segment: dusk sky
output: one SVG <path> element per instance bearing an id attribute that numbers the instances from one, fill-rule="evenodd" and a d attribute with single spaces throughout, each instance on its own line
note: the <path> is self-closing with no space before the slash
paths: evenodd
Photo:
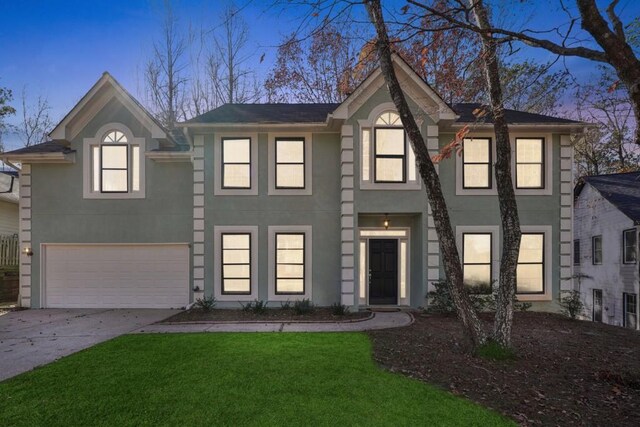
<path id="1" fill-rule="evenodd" d="M 62 118 L 106 70 L 107 70 L 135 96 L 140 97 L 141 74 L 140 70 L 149 52 L 152 41 L 158 34 L 158 22 L 162 6 L 159 0 L 72 0 L 68 1 L 22 0 L 18 1 L 0 0 L 0 14 L 2 21 L 0 28 L 0 85 L 12 89 L 14 93 L 14 106 L 18 107 L 20 92 L 25 85 L 30 96 L 45 95 L 52 107 L 51 115 L 56 122 Z M 268 8 L 272 1 L 238 0 L 235 4 L 242 9 L 242 14 L 250 29 L 250 43 L 256 54 L 256 68 L 263 76 L 267 74 L 275 59 L 276 47 L 283 37 L 295 29 L 302 12 L 298 9 Z M 185 27 L 191 24 L 213 28 L 220 22 L 219 14 L 227 2 L 206 0 L 175 1 L 176 13 Z M 559 12 L 556 0 L 529 1 L 527 15 L 520 11 L 513 17 L 523 25 L 533 17 L 530 27 L 565 22 L 567 18 Z M 578 78 L 586 78 L 594 70 L 594 64 L 580 59 L 570 59 L 567 63 L 574 69 Z M 617 9 L 623 17 L 636 16 L 640 13 L 640 0 L 623 0 Z M 542 51 L 526 50 L 521 55 L 534 55 L 543 61 L 553 57 Z M 20 144 L 16 137 L 5 137 L 6 148 L 14 148 Z M 401 0 L 382 3 L 394 7 L 404 4 Z M 8 123 L 16 123 L 18 114 L 8 119 Z M 265 60 L 261 65 L 257 59 L 264 52 Z M 508 0 L 520 5 L 520 0 Z"/>

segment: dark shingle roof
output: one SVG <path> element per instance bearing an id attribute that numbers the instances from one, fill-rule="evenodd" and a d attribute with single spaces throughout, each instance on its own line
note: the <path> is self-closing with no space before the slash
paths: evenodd
<path id="1" fill-rule="evenodd" d="M 329 103 L 319 104 L 226 104 L 184 122 L 189 124 L 196 123 L 214 124 L 219 123 L 262 123 L 266 124 L 289 123 L 318 123 L 325 122 L 328 114 L 332 113 L 341 104 Z M 583 124 L 580 122 L 556 117 L 507 109 L 506 115 L 509 124 Z M 479 103 L 459 103 L 453 105 L 453 109 L 460 117 L 457 122 L 465 123 L 478 121 L 472 112 L 483 105 Z M 484 123 L 492 123 L 491 113 L 479 120 Z"/>
<path id="2" fill-rule="evenodd" d="M 9 152 L 3 153 L 4 154 L 20 155 L 25 154 L 34 154 L 57 153 L 70 153 L 76 151 L 71 149 L 66 145 L 55 141 L 47 141 L 42 143 L 14 150 Z"/>
<path id="3" fill-rule="evenodd" d="M 341 104 L 329 103 L 320 103 L 316 104 L 225 104 L 215 109 L 186 121 L 185 123 L 263 123 L 267 124 L 280 123 L 318 123 L 325 122 L 328 114 L 334 111 Z"/>
<path id="4" fill-rule="evenodd" d="M 515 110 L 505 109 L 506 120 L 510 124 L 575 124 L 579 125 L 584 123 L 577 121 L 561 118 Z M 477 120 L 473 113 L 473 111 L 483 106 L 481 103 L 457 103 L 452 107 L 456 113 L 460 116 L 457 122 L 466 123 L 476 122 Z M 479 121 L 486 123 L 493 123 L 492 115 L 489 113 Z"/>
<path id="5" fill-rule="evenodd" d="M 625 173 L 595 176 L 586 176 L 581 179 L 582 183 L 576 187 L 576 197 L 580 194 L 585 182 L 597 189 L 600 194 L 623 213 L 637 224 L 640 224 L 640 172 Z"/>

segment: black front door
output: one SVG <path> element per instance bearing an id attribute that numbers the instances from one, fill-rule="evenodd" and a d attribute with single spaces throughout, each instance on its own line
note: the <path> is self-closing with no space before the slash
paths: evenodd
<path id="1" fill-rule="evenodd" d="M 369 242 L 369 305 L 376 305 L 388 304 L 397 305 L 398 279 L 398 241 L 395 239 L 371 239 Z"/>
<path id="2" fill-rule="evenodd" d="M 603 308 L 602 295 L 602 290 L 597 289 L 593 289 L 593 321 L 598 322 L 602 322 L 602 312 Z"/>

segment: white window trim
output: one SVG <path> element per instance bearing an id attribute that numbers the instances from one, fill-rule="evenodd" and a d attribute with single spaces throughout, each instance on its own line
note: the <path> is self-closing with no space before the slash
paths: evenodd
<path id="1" fill-rule="evenodd" d="M 258 195 L 259 186 L 258 167 L 258 134 L 249 132 L 247 133 L 219 133 L 215 134 L 214 143 L 214 195 L 243 195 L 245 196 Z M 250 180 L 251 184 L 251 188 L 243 189 L 226 189 L 222 188 L 222 168 L 221 147 L 223 138 L 250 138 L 250 153 L 251 159 L 250 172 L 251 176 Z"/>
<path id="2" fill-rule="evenodd" d="M 552 134 L 548 133 L 510 133 L 512 163 L 511 168 L 514 190 L 516 195 L 553 195 L 553 143 Z M 544 138 L 544 169 L 543 174 L 545 174 L 544 179 L 544 188 L 535 189 L 517 188 L 516 177 L 516 138 Z"/>
<path id="3" fill-rule="evenodd" d="M 511 162 L 511 173 L 515 195 L 553 195 L 553 141 L 551 133 L 519 132 L 510 132 Z M 545 187 L 541 189 L 517 189 L 515 180 L 516 160 L 516 151 L 515 144 L 516 138 L 544 138 L 545 142 L 545 159 L 544 161 Z M 488 189 L 464 189 L 462 175 L 463 171 L 462 156 L 456 155 L 456 195 L 493 195 L 497 196 L 497 186 L 495 178 L 495 164 L 497 160 L 497 151 L 495 134 L 488 132 L 474 132 L 467 135 L 465 138 L 491 138 L 492 164 L 491 162 L 492 188 Z"/>
<path id="4" fill-rule="evenodd" d="M 312 195 L 312 133 L 295 133 L 268 133 L 268 195 L 282 195 L 289 196 Z M 277 138 L 297 138 L 295 137 L 304 138 L 304 150 L 305 188 L 301 189 L 277 189 L 275 180 L 276 166 L 275 161 L 276 157 L 275 152 Z"/>
<path id="5" fill-rule="evenodd" d="M 362 257 L 364 256 L 365 271 L 359 271 L 358 280 L 358 296 L 360 305 L 369 306 L 369 239 L 394 239 L 398 241 L 398 267 L 398 302 L 397 306 L 409 306 L 411 298 L 411 259 L 410 228 L 406 227 L 392 227 L 387 229 L 375 227 L 364 227 L 359 229 L 358 248 L 364 242 L 365 250 L 364 254 L 360 251 L 358 264 L 360 270 L 362 263 Z M 405 297 L 402 297 L 401 286 L 401 274 L 404 266 L 406 280 Z M 406 243 L 406 265 L 402 266 L 400 261 L 401 255 L 401 244 Z M 382 236 L 377 236 L 367 235 L 366 231 L 388 231 Z"/>
<path id="6" fill-rule="evenodd" d="M 372 109 L 367 119 L 358 119 L 359 129 L 358 143 L 359 163 L 360 190 L 421 190 L 422 186 L 422 181 L 416 166 L 409 163 L 409 150 L 411 150 L 411 146 L 405 134 L 405 157 L 407 176 L 406 175 L 407 182 L 403 183 L 375 183 L 374 173 L 375 169 L 373 165 L 375 160 L 374 139 L 375 120 L 383 113 L 387 111 L 397 112 L 393 102 L 385 102 Z M 362 141 L 363 130 L 370 130 L 369 152 L 370 180 L 364 180 L 362 171 L 363 146 Z M 416 168 L 415 173 L 416 181 L 409 181 L 409 167 Z M 423 121 L 417 118 L 416 123 L 421 129 Z"/>
<path id="7" fill-rule="evenodd" d="M 252 301 L 258 298 L 258 286 L 259 282 L 258 271 L 258 226 L 214 226 L 214 257 L 213 261 L 214 271 L 214 296 L 219 301 Z M 221 236 L 225 233 L 249 233 L 251 249 L 250 253 L 251 261 L 251 279 L 250 283 L 251 289 L 251 294 L 241 295 L 235 294 L 231 295 L 222 293 L 222 281 L 221 276 L 222 270 L 221 255 L 222 257 Z"/>
<path id="8" fill-rule="evenodd" d="M 544 238 L 545 244 L 543 257 L 544 263 L 544 277 L 545 285 L 544 294 L 517 294 L 518 301 L 548 301 L 552 300 L 552 289 L 553 285 L 552 278 L 552 259 L 553 261 L 552 252 L 553 248 L 552 239 L 552 226 L 542 226 L 524 225 L 520 227 L 522 233 L 544 233 Z"/>
<path id="9" fill-rule="evenodd" d="M 145 181 L 146 139 L 143 137 L 135 137 L 128 127 L 120 123 L 110 123 L 103 126 L 99 129 L 93 138 L 83 138 L 83 198 L 88 199 L 140 199 L 145 198 Z M 138 166 L 140 176 L 139 187 L 139 191 L 130 191 L 126 193 L 104 193 L 98 192 L 92 190 L 92 173 L 93 163 L 91 157 L 92 147 L 101 145 L 103 137 L 111 130 L 116 130 L 121 132 L 127 137 L 127 146 L 140 146 L 140 157 Z M 127 166 L 131 168 L 131 163 Z"/>
<path id="10" fill-rule="evenodd" d="M 491 240 L 491 258 L 492 282 L 491 286 L 494 291 L 496 286 L 498 286 L 500 263 L 500 226 L 456 226 L 456 242 L 458 249 L 461 265 L 464 265 L 463 250 L 463 235 L 469 233 L 489 233 L 492 235 Z"/>
<path id="11" fill-rule="evenodd" d="M 292 225 L 288 226 L 268 226 L 268 301 L 293 301 L 305 299 L 312 300 L 312 289 L 313 285 L 312 274 L 312 250 L 313 246 L 312 235 L 312 226 L 308 225 Z M 304 278 L 304 294 L 276 294 L 275 289 L 275 272 L 276 268 L 275 264 L 276 260 L 275 253 L 275 237 L 276 233 L 305 233 L 305 245 L 304 249 L 305 255 Z"/>

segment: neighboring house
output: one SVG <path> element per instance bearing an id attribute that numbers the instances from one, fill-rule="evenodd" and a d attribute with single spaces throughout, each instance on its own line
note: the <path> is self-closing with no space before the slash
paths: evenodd
<path id="1" fill-rule="evenodd" d="M 18 233 L 19 227 L 18 202 L 19 202 L 18 181 L 18 174 L 14 171 L 0 170 L 0 236 L 10 236 Z"/>
<path id="2" fill-rule="evenodd" d="M 586 317 L 599 322 L 639 329 L 638 314 L 638 299 L 640 283 L 640 277 L 638 261 L 640 222 L 640 172 L 583 177 L 575 189 L 574 260 L 574 287 L 579 290 L 586 307 Z"/>
<path id="3" fill-rule="evenodd" d="M 283 301 L 308 298 L 322 307 L 338 302 L 356 308 L 375 305 L 423 307 L 431 283 L 444 277 L 436 232 L 414 157 L 380 71 L 376 69 L 342 104 L 229 104 L 180 124 L 181 134 L 167 132 L 107 73 L 50 134 L 51 142 L 4 154 L 2 158 L 21 164 L 21 206 L 23 213 L 21 303 L 31 307 L 180 307 L 204 296 L 215 296 L 219 307 L 238 307 L 239 302 L 261 299 L 276 307 Z M 523 249 L 519 270 L 518 299 L 534 302 L 536 309 L 554 310 L 563 277 L 571 276 L 572 202 L 572 153 L 570 134 L 582 131 L 584 124 L 559 118 L 508 110 L 513 150 L 513 169 L 523 234 Z M 472 125 L 463 153 L 438 165 L 468 284 L 485 286 L 498 279 L 501 241 L 499 208 L 493 170 L 496 154 L 491 119 L 477 125 L 473 112 L 478 104 L 447 105 L 406 63 L 394 56 L 397 73 L 432 155 L 451 141 L 463 125 Z"/>

